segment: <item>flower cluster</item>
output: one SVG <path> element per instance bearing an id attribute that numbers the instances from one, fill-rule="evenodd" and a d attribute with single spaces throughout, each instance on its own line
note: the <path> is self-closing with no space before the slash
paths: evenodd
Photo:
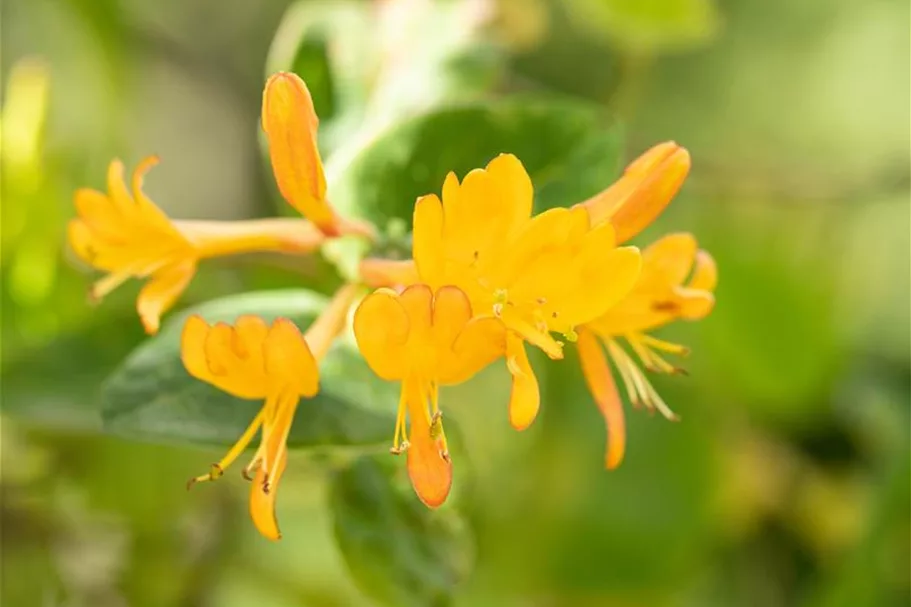
<path id="1" fill-rule="evenodd" d="M 269 325 L 256 316 L 241 316 L 233 325 L 189 317 L 180 344 L 187 373 L 239 398 L 264 400 L 263 408 L 225 457 L 192 483 L 219 478 L 260 432 L 260 444 L 243 474 L 252 481 L 250 512 L 257 529 L 268 538 L 280 537 L 274 513 L 275 493 L 286 464 L 286 440 L 299 399 L 315 396 L 319 388 L 319 360 L 344 327 L 349 309 L 360 299 L 353 317 L 353 332 L 362 355 L 377 377 L 402 384 L 391 453 L 405 455 L 408 474 L 418 497 L 431 508 L 442 504 L 450 492 L 453 468 L 439 404 L 439 386 L 462 383 L 493 362 L 503 358 L 512 382 L 507 414 L 512 427 L 523 430 L 533 422 L 540 407 L 539 385 L 526 348 L 538 348 L 552 359 L 563 359 L 565 347 L 577 346 L 585 378 L 608 428 L 606 466 L 613 469 L 622 461 L 625 446 L 624 413 L 611 368 L 613 363 L 631 402 L 676 418 L 642 372 L 679 373 L 664 356 L 686 354 L 685 347 L 655 338 L 648 332 L 679 319 L 698 320 L 711 312 L 717 275 L 714 262 L 689 234 L 670 234 L 644 249 L 622 245 L 649 225 L 676 195 L 690 168 L 687 150 L 671 142 L 655 146 L 632 163 L 616 183 L 589 200 L 533 215 L 533 185 L 519 158 L 504 153 L 460 179 L 450 172 L 440 193 L 420 197 L 414 206 L 412 260 L 364 259 L 360 265 L 360 283 L 342 287 L 322 315 L 302 334 L 290 320 L 280 319 Z M 127 189 L 119 160 L 110 164 L 106 193 L 80 189 L 74 198 L 78 215 L 69 226 L 69 242 L 79 258 L 107 273 L 91 289 L 98 299 L 131 277 L 150 279 L 138 295 L 137 310 L 148 333 L 157 332 L 160 318 L 187 287 L 201 259 L 255 251 L 309 253 L 339 235 L 374 239 L 375 227 L 338 216 L 327 201 L 327 186 L 316 140 L 318 121 L 306 84 L 292 73 L 278 73 L 267 80 L 261 119 L 279 192 L 304 218 L 222 223 L 169 219 L 142 191 L 142 176 L 157 160 L 142 161 Z"/>

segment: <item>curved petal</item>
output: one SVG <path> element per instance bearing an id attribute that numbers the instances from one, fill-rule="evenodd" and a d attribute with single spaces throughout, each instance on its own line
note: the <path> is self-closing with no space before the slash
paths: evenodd
<path id="1" fill-rule="evenodd" d="M 506 339 L 506 347 L 507 365 L 512 377 L 512 386 L 509 404 L 509 419 L 511 426 L 517 430 L 523 430 L 530 426 L 536 417 L 540 407 L 540 396 L 538 383 L 534 372 L 529 363 L 524 344 L 521 339 L 509 333 Z"/>
<path id="2" fill-rule="evenodd" d="M 157 271 L 139 293 L 137 300 L 137 310 L 146 332 L 150 334 L 156 334 L 159 328 L 161 315 L 171 308 L 179 297 L 187 287 L 195 274 L 196 265 L 194 260 L 188 260 L 181 263 L 172 265 Z"/>
<path id="3" fill-rule="evenodd" d="M 601 250 L 596 247 L 590 247 L 582 255 L 579 281 L 574 287 L 575 297 L 567 300 L 563 305 L 563 321 L 573 327 L 587 323 L 603 315 L 630 293 L 639 277 L 641 268 L 641 258 L 638 249 L 634 247 L 622 247 L 605 251 Z"/>
<path id="4" fill-rule="evenodd" d="M 412 380 L 408 380 L 402 385 L 406 393 L 410 418 L 410 444 L 406 453 L 407 460 L 406 467 L 414 490 L 423 503 L 429 507 L 436 508 L 444 503 L 451 489 L 453 475 L 451 460 L 445 450 L 442 439 L 433 437 L 420 386 Z"/>
<path id="5" fill-rule="evenodd" d="M 452 385 L 464 382 L 494 361 L 505 354 L 506 344 L 506 330 L 502 322 L 494 317 L 475 317 L 468 322 L 452 344 L 451 355 L 443 360 L 437 378 L 441 385 Z"/>
<path id="6" fill-rule="evenodd" d="M 579 332 L 578 346 L 581 365 L 586 383 L 605 421 L 607 432 L 607 444 L 605 458 L 605 468 L 615 470 L 622 462 L 625 451 L 625 420 L 621 401 L 607 359 L 596 338 L 590 331 L 584 330 Z"/>
<path id="7" fill-rule="evenodd" d="M 665 236 L 645 248 L 642 254 L 643 262 L 643 289 L 655 290 L 666 289 L 683 284 L 692 269 L 697 252 L 697 243 L 695 237 L 689 233 L 673 233 Z"/>
<path id="8" fill-rule="evenodd" d="M 256 472 L 252 482 L 249 505 L 250 516 L 258 531 L 266 538 L 274 541 L 281 539 L 281 533 L 278 524 L 275 508 L 278 486 L 287 464 L 287 451 L 283 450 L 278 457 L 278 461 L 273 475 L 268 484 L 268 490 L 266 490 L 266 480 L 267 471 L 261 466 L 257 466 Z"/>
<path id="9" fill-rule="evenodd" d="M 192 315 L 187 319 L 181 334 L 181 359 L 186 370 L 191 376 L 208 383 L 212 383 L 212 377 L 205 351 L 205 342 L 210 328 L 207 322 L 199 315 Z"/>
<path id="10" fill-rule="evenodd" d="M 265 371 L 273 386 L 293 386 L 296 394 L 306 397 L 313 397 L 319 390 L 319 374 L 317 364 L 302 334 L 293 322 L 285 318 L 278 318 L 272 324 L 262 345 Z"/>
<path id="11" fill-rule="evenodd" d="M 459 288 L 451 285 L 439 288 L 434 295 L 431 321 L 432 325 L 432 336 L 435 348 L 439 353 L 451 350 L 454 342 L 472 316 L 472 309 L 467 295 Z"/>
<path id="12" fill-rule="evenodd" d="M 688 287 L 692 289 L 698 289 L 708 291 L 714 291 L 717 285 L 718 275 L 717 270 L 717 266 L 713 258 L 707 251 L 700 250 L 696 253 L 695 262 L 695 266 Z"/>

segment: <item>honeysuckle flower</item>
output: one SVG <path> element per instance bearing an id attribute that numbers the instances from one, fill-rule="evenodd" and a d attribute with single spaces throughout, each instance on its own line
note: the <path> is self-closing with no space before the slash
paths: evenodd
<path id="1" fill-rule="evenodd" d="M 617 243 L 623 243 L 635 236 L 655 220 L 667 206 L 679 190 L 687 176 L 690 168 L 690 156 L 687 150 L 673 142 L 665 142 L 654 146 L 628 165 L 622 177 L 607 189 L 578 205 L 586 209 L 590 215 L 593 226 L 609 220 L 615 228 Z"/>
<path id="2" fill-rule="evenodd" d="M 420 280 L 434 289 L 453 284 L 466 293 L 476 314 L 489 314 L 500 320 L 506 329 L 506 360 L 514 381 L 509 408 L 510 423 L 517 429 L 525 429 L 534 419 L 540 406 L 537 381 L 527 358 L 524 341 L 538 347 L 553 359 L 562 358 L 562 344 L 550 334 L 556 331 L 572 342 L 576 337 L 575 328 L 600 316 L 631 289 L 639 273 L 640 255 L 635 247 L 616 248 L 614 226 L 606 221 L 593 227 L 586 207 L 551 209 L 532 218 L 533 184 L 520 161 L 513 155 L 501 154 L 484 168 L 470 171 L 461 183 L 453 172 L 445 178 L 441 199 L 434 194 L 419 198 L 414 210 L 413 255 Z"/>
<path id="3" fill-rule="evenodd" d="M 600 341 L 621 377 L 630 401 L 636 406 L 641 405 L 652 411 L 657 410 L 667 419 L 678 419 L 652 386 L 634 359 L 620 344 L 624 340 L 645 368 L 658 373 L 682 373 L 681 369 L 668 362 L 661 353 L 684 356 L 688 351 L 686 347 L 655 338 L 649 332 L 677 320 L 698 320 L 707 316 L 714 306 L 714 291 L 717 281 L 717 269 L 713 259 L 707 252 L 698 249 L 696 240 L 691 234 L 679 233 L 666 236 L 643 250 L 641 274 L 632 292 L 605 314 L 585 325 L 579 332 L 578 347 L 584 376 L 591 392 L 605 419 L 608 436 L 605 464 L 608 469 L 616 468 L 622 461 L 625 449 L 625 424 L 621 401 Z"/>
<path id="4" fill-rule="evenodd" d="M 108 274 L 93 285 L 89 294 L 94 300 L 100 299 L 131 277 L 150 279 L 138 296 L 137 309 L 147 333 L 157 333 L 161 315 L 171 307 L 190 282 L 200 259 L 256 251 L 276 251 L 290 253 L 303 253 L 315 250 L 325 238 L 310 222 L 299 219 L 268 219 L 233 222 L 221 222 L 170 220 L 142 191 L 143 176 L 159 159 L 150 156 L 140 163 L 133 174 L 130 188 L 125 184 L 123 163 L 116 159 L 109 165 L 106 194 L 92 189 L 79 189 L 74 196 L 78 216 L 68 224 L 68 238 L 72 249 L 81 259 Z"/>
<path id="5" fill-rule="evenodd" d="M 137 308 L 147 333 L 157 333 L 161 315 L 171 307 L 190 282 L 201 259 L 249 252 L 272 251 L 287 253 L 306 253 L 317 249 L 327 237 L 354 235 L 372 238 L 375 230 L 369 224 L 342 219 L 332 210 L 326 198 L 326 182 L 316 140 L 318 121 L 308 89 L 302 80 L 294 74 L 280 72 L 269 78 L 263 92 L 262 126 L 267 138 L 275 178 L 283 197 L 309 220 L 291 219 L 269 219 L 235 222 L 170 220 L 142 191 L 143 175 L 159 161 L 154 156 L 143 160 L 133 174 L 131 192 L 124 182 L 122 162 L 114 160 L 109 167 L 106 194 L 90 189 L 76 191 L 75 201 L 78 217 L 70 223 L 68 234 L 71 247 L 81 259 L 109 274 L 92 286 L 92 299 L 99 299 L 131 277 L 151 279 L 137 298 Z"/>
<path id="6" fill-rule="evenodd" d="M 242 474 L 252 481 L 250 497 L 250 515 L 258 531 L 268 539 L 277 540 L 281 537 L 275 514 L 275 501 L 278 487 L 287 462 L 287 440 L 299 399 L 313 397 L 319 390 L 318 360 L 324 356 L 334 338 L 343 328 L 346 314 L 356 293 L 354 287 L 348 286 L 338 292 L 329 306 L 303 336 L 292 321 L 280 317 L 269 326 L 262 318 L 251 315 L 240 316 L 233 325 L 222 323 L 210 325 L 197 314 L 188 318 L 181 337 L 181 359 L 190 375 L 239 398 L 264 401 L 263 407 L 239 439 L 219 462 L 212 465 L 209 473 L 191 479 L 187 485 L 219 479 L 224 472 L 245 450 L 257 433 L 261 433 L 260 444 Z"/>
<path id="7" fill-rule="evenodd" d="M 504 353 L 503 330 L 499 320 L 489 316 L 474 316 L 468 296 L 455 286 L 444 286 L 435 290 L 423 283 L 406 287 L 400 294 L 392 289 L 379 289 L 365 298 L 356 310 L 353 323 L 355 336 L 360 350 L 371 369 L 382 379 L 401 382 L 401 394 L 392 449 L 393 454 L 406 453 L 408 473 L 415 492 L 426 505 L 435 508 L 444 502 L 451 488 L 452 468 L 439 406 L 439 387 L 463 382 Z"/>

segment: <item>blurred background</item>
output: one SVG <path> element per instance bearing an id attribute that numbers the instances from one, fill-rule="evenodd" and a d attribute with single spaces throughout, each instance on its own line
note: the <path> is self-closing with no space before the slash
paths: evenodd
<path id="1" fill-rule="evenodd" d="M 501 0 L 271 1 L 5 0 L 2 9 L 2 435 L 2 593 L 3 606 L 491 605 L 502 606 L 751 606 L 908 605 L 911 600 L 911 356 L 909 312 L 911 281 L 909 4 L 903 0 Z M 505 414 L 506 372 L 498 367 L 443 395 L 449 431 L 457 437 L 456 495 L 437 513 L 415 508 L 416 497 L 391 491 L 402 482 L 400 464 L 391 485 L 364 489 L 359 467 L 329 454 L 293 453 L 278 504 L 285 539 L 275 545 L 260 538 L 246 516 L 246 488 L 237 473 L 188 494 L 183 483 L 221 455 L 222 449 L 122 438 L 101 427 L 99 386 L 144 338 L 133 305 L 140 283 L 133 281 L 93 307 L 86 300 L 91 277 L 66 249 L 64 235 L 76 187 L 103 188 L 106 166 L 116 156 L 131 166 L 153 152 L 163 157 L 145 189 L 172 217 L 232 219 L 290 213 L 277 195 L 257 127 L 265 75 L 292 68 L 308 81 L 321 119 L 320 142 L 333 191 L 369 216 L 398 204 L 381 229 L 399 230 L 415 195 L 441 187 L 435 157 L 462 172 L 508 150 L 537 168 L 549 162 L 548 195 L 570 205 L 610 184 L 625 163 L 658 141 L 673 139 L 690 149 L 694 169 L 679 197 L 637 245 L 670 231 L 692 231 L 719 262 L 717 309 L 701 323 L 670 327 L 659 335 L 692 346 L 688 377 L 654 378 L 654 384 L 683 421 L 676 424 L 628 408 L 628 451 L 619 471 L 603 471 L 604 429 L 572 356 L 559 366 L 536 357 L 544 396 L 543 414 L 526 433 L 511 431 Z M 305 286 L 325 292 L 339 281 L 332 262 L 253 256 L 204 263 L 181 307 L 244 291 Z M 460 103 L 499 117 L 493 123 L 436 119 Z M 537 104 L 596 115 L 601 144 L 583 119 L 565 123 L 568 110 L 525 116 Z M 480 144 L 478 132 L 497 132 L 510 132 Z"/>

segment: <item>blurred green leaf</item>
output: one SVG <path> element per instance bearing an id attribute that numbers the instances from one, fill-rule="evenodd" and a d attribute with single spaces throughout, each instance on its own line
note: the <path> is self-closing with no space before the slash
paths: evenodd
<path id="1" fill-rule="evenodd" d="M 418 196 L 440 191 L 446 174 L 452 170 L 461 178 L 472 169 L 482 167 L 499 153 L 513 153 L 522 161 L 536 188 L 538 209 L 572 204 L 587 198 L 610 184 L 618 169 L 621 144 L 620 130 L 597 105 L 567 100 L 517 97 L 501 101 L 444 108 L 398 124 L 360 150 L 346 166 L 332 166 L 341 177 L 332 185 L 333 202 L 344 211 L 371 220 L 384 230 L 391 222 L 404 220 L 410 225 L 414 202 Z"/>
<path id="2" fill-rule="evenodd" d="M 137 348 L 106 382 L 102 390 L 102 417 L 104 429 L 114 433 L 145 439 L 231 445 L 239 437 L 261 406 L 260 402 L 238 399 L 188 375 L 180 361 L 179 339 L 185 318 L 192 313 L 201 314 L 208 322 L 233 321 L 241 314 L 257 314 L 268 321 L 284 316 L 305 328 L 326 304 L 326 299 L 308 290 L 286 290 L 244 294 L 214 301 L 186 311 L 166 325 L 161 333 Z M 393 387 L 374 378 L 349 342 L 339 339 L 321 363 L 320 392 L 315 398 L 302 400 L 288 439 L 289 447 L 323 447 L 368 445 L 387 440 L 395 419 L 378 411 L 396 410 L 398 396 Z M 372 403 L 372 410 L 361 406 L 364 402 Z M 356 378 L 356 387 L 349 384 Z"/>
<path id="3" fill-rule="evenodd" d="M 626 49 L 639 52 L 654 52 L 672 48 L 685 48 L 709 41 L 718 29 L 719 19 L 713 0 L 570 0 L 567 4 L 571 16 L 579 26 L 606 36 Z"/>
<path id="4" fill-rule="evenodd" d="M 420 502 L 407 482 L 396 482 L 393 458 L 361 457 L 335 475 L 332 481 L 330 499 L 338 545 L 357 584 L 367 595 L 386 605 L 422 607 L 448 605 L 455 585 L 466 575 L 470 557 L 470 548 L 464 531 L 450 510 L 430 510 Z"/>

